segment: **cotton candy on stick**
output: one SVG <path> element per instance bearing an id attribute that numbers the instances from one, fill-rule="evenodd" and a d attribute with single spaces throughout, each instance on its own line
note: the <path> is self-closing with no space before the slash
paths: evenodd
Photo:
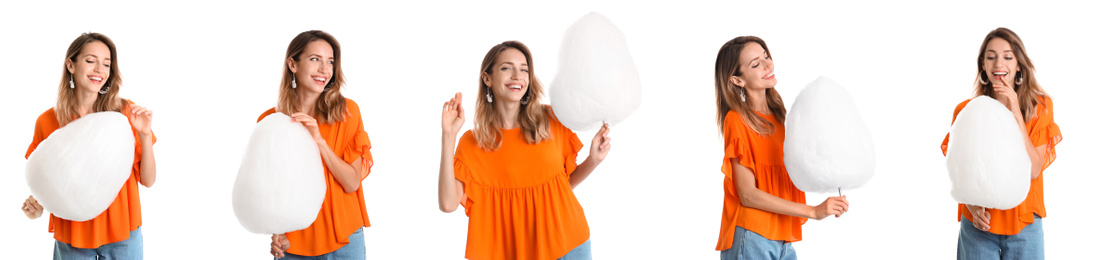
<path id="1" fill-rule="evenodd" d="M 1008 209 L 1016 207 L 1025 200 L 1029 191 L 1031 163 L 1025 147 L 1024 135 L 1020 129 L 1014 116 L 1002 103 L 988 96 L 982 96 L 972 99 L 957 116 L 951 128 L 947 150 L 947 166 L 952 185 L 952 197 L 960 203 L 999 209 Z"/>
<path id="2" fill-rule="evenodd" d="M 318 147 L 306 128 L 300 122 L 292 122 L 290 117 L 281 113 L 273 113 L 261 120 L 255 127 L 235 181 L 232 200 L 235 214 L 240 223 L 250 232 L 264 234 L 279 234 L 306 228 L 316 219 L 326 192 L 326 183 L 323 166 Z"/>
<path id="3" fill-rule="evenodd" d="M 610 21 L 604 16 L 598 13 L 589 13 L 569 27 L 564 35 L 560 50 L 559 69 L 551 84 L 550 95 L 553 110 L 560 122 L 570 129 L 577 131 L 590 130 L 601 126 L 602 121 L 614 126 L 639 108 L 641 100 L 641 88 L 637 70 L 628 49 L 624 34 Z"/>
<path id="4" fill-rule="evenodd" d="M 799 94 L 786 118 L 786 132 L 784 146 L 784 160 L 788 174 L 795 186 L 804 191 L 813 192 L 828 192 L 861 187 L 872 178 L 875 166 L 875 156 L 872 138 L 851 97 L 838 83 L 826 77 L 819 77 L 804 88 Z"/>
<path id="5" fill-rule="evenodd" d="M 26 166 L 26 180 L 32 194 L 43 207 L 59 218 L 75 221 L 86 221 L 94 218 L 104 212 L 117 197 L 121 189 L 130 176 L 134 161 L 135 145 L 134 133 L 126 116 L 117 112 L 99 112 L 88 114 L 56 130 L 40 143 L 28 159 Z"/>

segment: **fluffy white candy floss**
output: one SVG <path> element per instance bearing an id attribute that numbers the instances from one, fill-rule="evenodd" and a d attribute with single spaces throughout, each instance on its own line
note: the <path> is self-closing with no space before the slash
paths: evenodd
<path id="1" fill-rule="evenodd" d="M 1000 102 L 987 96 L 982 96 L 972 99 L 957 116 L 951 128 L 947 152 L 947 167 L 952 184 L 952 196 L 957 202 L 967 204 L 999 209 L 1009 209 L 1018 206 L 1028 195 L 1030 183 L 1031 163 L 1027 153 L 1022 133 L 1012 113 Z"/>
<path id="2" fill-rule="evenodd" d="M 266 117 L 256 125 L 246 150 L 234 185 L 233 196 L 233 205 L 235 214 L 240 223 L 250 232 L 262 234 L 279 234 L 306 228 L 315 220 L 323 202 L 326 191 L 324 171 L 318 147 L 305 127 L 298 122 L 292 122 L 290 117 L 282 113 L 273 113 Z"/>
<path id="3" fill-rule="evenodd" d="M 600 13 L 589 13 L 566 30 L 560 49 L 559 69 L 551 84 L 550 97 L 553 110 L 560 122 L 570 129 L 577 131 L 596 129 L 603 121 L 615 126 L 640 107 L 641 91 L 638 73 L 627 47 L 625 36 L 618 28 Z"/>
<path id="4" fill-rule="evenodd" d="M 872 178 L 875 167 L 875 153 L 872 138 L 851 97 L 844 89 L 834 81 L 825 77 L 819 77 L 804 88 L 799 94 L 786 118 L 786 132 L 784 146 L 784 160 L 789 176 L 796 187 L 807 192 L 828 192 L 859 188 Z"/>
<path id="5" fill-rule="evenodd" d="M 53 132 L 49 137 L 42 141 L 28 159 L 26 166 L 26 179 L 31 193 L 43 207 L 57 217 L 74 221 L 85 221 L 95 218 L 108 208 L 130 176 L 134 161 L 135 145 L 134 133 L 126 116 L 117 112 L 99 112 L 86 115 Z"/>

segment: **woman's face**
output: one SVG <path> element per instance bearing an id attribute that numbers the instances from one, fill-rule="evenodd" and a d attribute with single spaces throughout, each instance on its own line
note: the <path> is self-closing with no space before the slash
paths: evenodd
<path id="1" fill-rule="evenodd" d="M 993 84 L 1003 84 L 1011 86 L 1015 79 L 1015 73 L 1020 71 L 1017 58 L 1009 42 L 1001 38 L 994 38 L 987 43 L 985 50 L 983 64 L 983 72 L 985 77 L 989 78 Z"/>
<path id="2" fill-rule="evenodd" d="M 502 51 L 496 59 L 492 68 L 489 68 L 492 74 L 483 73 L 482 78 L 484 82 L 493 92 L 493 99 L 496 102 L 519 102 L 528 90 L 530 75 L 526 57 L 521 51 L 515 48 L 509 48 Z"/>
<path id="3" fill-rule="evenodd" d="M 99 41 L 94 41 L 85 44 L 79 54 L 75 57 L 75 61 L 70 60 L 65 63 L 68 70 L 72 75 L 72 80 L 78 90 L 92 92 L 98 92 L 103 86 L 110 75 L 110 68 L 112 60 L 110 50 L 105 44 Z"/>
<path id="4" fill-rule="evenodd" d="M 759 43 L 753 42 L 748 42 L 742 50 L 739 56 L 739 66 L 740 76 L 732 76 L 731 79 L 733 84 L 749 89 L 762 89 L 773 88 L 777 82 L 774 72 L 774 63 L 767 52 Z"/>
<path id="5" fill-rule="evenodd" d="M 303 91 L 307 91 L 317 93 L 321 93 L 330 81 L 333 75 L 335 59 L 332 46 L 327 42 L 323 40 L 316 40 L 307 44 L 299 57 L 299 60 L 295 61 L 290 58 L 287 61 L 297 83 L 297 87 Z"/>

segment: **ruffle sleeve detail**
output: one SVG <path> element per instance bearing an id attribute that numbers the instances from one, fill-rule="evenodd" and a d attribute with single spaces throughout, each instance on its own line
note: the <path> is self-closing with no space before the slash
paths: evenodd
<path id="1" fill-rule="evenodd" d="M 1046 146 L 1045 154 L 1043 154 L 1043 161 L 1041 169 L 1044 171 L 1056 158 L 1055 146 L 1062 140 L 1062 136 L 1060 130 L 1053 117 L 1053 105 L 1051 100 L 1047 97 L 1040 98 L 1043 106 L 1039 106 L 1037 117 L 1033 119 L 1032 126 L 1028 129 L 1033 147 L 1038 147 L 1044 145 Z"/>
<path id="2" fill-rule="evenodd" d="M 568 176 L 576 169 L 577 165 L 577 156 L 583 145 L 579 137 L 573 132 L 568 130 L 566 135 L 567 139 L 564 143 L 565 146 L 563 150 L 564 152 L 565 163 L 564 167 L 566 172 Z"/>

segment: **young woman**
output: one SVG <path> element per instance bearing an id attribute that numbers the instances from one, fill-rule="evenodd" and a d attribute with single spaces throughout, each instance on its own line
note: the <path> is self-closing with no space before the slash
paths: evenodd
<path id="1" fill-rule="evenodd" d="M 1062 139 L 1061 133 L 1053 118 L 1053 103 L 1048 95 L 1037 82 L 1034 67 L 1020 38 L 1011 30 L 1002 27 L 989 32 L 982 43 L 978 58 L 974 97 L 986 95 L 1000 101 L 1012 112 L 1020 129 L 1027 134 L 1024 138 L 1026 149 L 1031 161 L 1030 177 L 1031 181 L 1028 196 L 1020 205 L 1009 210 L 988 209 L 975 205 L 958 204 L 958 218 L 961 223 L 958 245 L 958 259 L 1044 259 L 1044 245 L 1041 219 L 1046 216 L 1043 194 L 1043 183 L 1042 172 L 1056 159 L 1055 147 Z M 954 119 L 970 100 L 966 99 L 954 109 Z M 949 138 L 949 133 L 941 145 L 942 152 L 946 155 Z"/>
<path id="2" fill-rule="evenodd" d="M 118 96 L 122 82 L 119 71 L 116 47 L 109 37 L 96 33 L 83 33 L 71 43 L 66 53 L 56 106 L 43 112 L 36 121 L 33 139 L 26 153 L 27 159 L 41 142 L 56 130 L 90 113 L 109 111 L 121 112 L 128 117 L 135 139 L 135 156 L 131 174 L 110 206 L 101 214 L 90 220 L 77 222 L 50 215 L 48 231 L 55 233 L 54 259 L 93 259 L 97 257 L 113 259 L 143 259 L 143 239 L 141 233 L 142 220 L 138 184 L 151 187 L 157 178 L 153 148 L 156 138 L 151 129 L 152 111 L 146 109 Z M 44 210 L 32 195 L 24 202 L 22 210 L 31 219 L 39 218 Z"/>
<path id="3" fill-rule="evenodd" d="M 316 256 L 326 259 L 365 259 L 363 228 L 370 226 L 360 182 L 369 174 L 373 163 L 368 135 L 364 130 L 358 105 L 352 100 L 341 96 L 340 89 L 345 84 L 340 65 L 341 57 L 340 46 L 333 36 L 323 31 L 314 30 L 300 33 L 290 43 L 287 51 L 277 107 L 269 109 L 259 117 L 259 121 L 273 113 L 283 113 L 291 116 L 295 122 L 299 122 L 307 128 L 319 148 L 324 165 L 327 191 L 322 205 L 314 223 L 305 229 L 272 236 L 270 253 L 276 258 L 295 259 L 310 259 Z"/>
<path id="4" fill-rule="evenodd" d="M 491 48 L 482 61 L 474 124 L 475 128 L 463 134 L 457 147 L 456 138 L 465 118 L 460 93 L 444 104 L 442 115 L 442 147 L 438 192 L 440 209 L 444 212 L 453 212 L 462 204 L 469 219 L 466 259 L 591 259 L 589 231 L 583 210 L 572 190 L 585 179 L 604 159 L 610 148 L 607 126 L 603 126 L 593 138 L 589 156 L 579 165 L 576 160 L 582 144 L 578 137 L 556 119 L 550 107 L 539 103 L 544 95 L 542 86 L 534 74 L 532 57 L 526 45 L 516 41 L 506 41 Z"/>
<path id="5" fill-rule="evenodd" d="M 725 152 L 722 169 L 726 176 L 724 180 L 724 206 L 719 240 L 716 249 L 721 251 L 721 259 L 798 259 L 790 242 L 801 241 L 801 226 L 807 218 L 820 220 L 831 215 L 841 216 L 848 208 L 849 204 L 845 197 L 830 197 L 817 206 L 805 205 L 805 194 L 794 186 L 787 173 L 783 161 L 784 122 L 786 110 L 779 94 L 774 88 L 777 82 L 774 73 L 774 64 L 767 46 L 762 39 L 752 36 L 741 36 L 724 43 L 718 54 L 715 66 L 717 117 L 717 123 L 723 135 Z"/>

